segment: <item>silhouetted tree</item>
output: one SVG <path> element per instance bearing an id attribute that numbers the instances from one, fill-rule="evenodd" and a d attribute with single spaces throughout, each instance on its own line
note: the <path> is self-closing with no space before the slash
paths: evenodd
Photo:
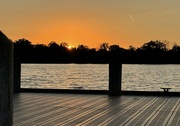
<path id="1" fill-rule="evenodd" d="M 109 44 L 105 42 L 106 43 L 102 43 L 100 46 L 98 51 L 97 52 L 97 58 L 98 56 L 97 61 L 99 63 L 105 63 L 109 62 L 110 58 L 109 53 Z"/>
<path id="2" fill-rule="evenodd" d="M 140 59 L 145 61 L 143 62 L 145 63 L 162 63 L 166 61 L 168 59 L 164 59 L 166 58 L 166 52 L 168 51 L 167 46 L 166 44 L 160 41 L 156 40 L 157 41 L 151 41 L 147 43 L 146 42 L 143 46 L 138 49 L 137 48 L 138 53 L 139 53 L 141 54 L 137 56 L 142 58 Z"/>
<path id="3" fill-rule="evenodd" d="M 128 50 L 130 51 L 134 51 L 132 52 L 136 51 L 136 48 L 135 47 L 131 45 L 131 47 L 130 45 Z"/>
<path id="4" fill-rule="evenodd" d="M 110 59 L 111 60 L 121 60 L 122 58 L 122 47 L 121 49 L 119 45 L 111 45 L 110 47 L 109 45 L 109 49 L 110 53 L 109 51 L 110 55 L 109 53 Z"/>
<path id="5" fill-rule="evenodd" d="M 164 43 L 157 40 L 155 41 L 151 41 L 147 43 L 146 43 L 141 47 L 140 48 L 141 50 L 150 51 L 167 51 L 168 49 L 167 50 L 167 45 Z"/>
<path id="6" fill-rule="evenodd" d="M 112 45 L 110 46 L 109 47 L 109 51 L 117 51 L 121 48 L 120 47 L 119 45 Z"/>
<path id="7" fill-rule="evenodd" d="M 82 45 L 78 45 L 77 50 L 84 51 L 88 51 L 89 50 L 88 46 L 84 45 L 80 44 Z"/>
<path id="8" fill-rule="evenodd" d="M 56 42 L 52 41 L 48 44 L 49 48 L 56 49 L 60 48 L 59 47 L 59 46 Z"/>
<path id="9" fill-rule="evenodd" d="M 67 49 L 68 45 L 66 42 L 63 42 L 61 43 L 60 44 L 61 47 L 66 47 Z"/>
<path id="10" fill-rule="evenodd" d="M 59 44 L 53 41 L 48 44 L 48 46 L 41 44 L 32 45 L 30 41 L 26 39 L 22 39 L 16 40 L 14 43 L 14 52 L 15 58 L 16 58 L 20 59 L 22 63 L 73 63 L 71 62 L 78 63 L 108 63 L 113 59 L 121 60 L 123 64 L 124 63 L 180 63 L 180 46 L 176 44 L 170 49 L 168 47 L 168 42 L 166 41 L 158 41 L 158 40 L 145 43 L 140 47 L 138 48 L 131 46 L 127 49 L 122 48 L 118 45 L 110 45 L 106 42 L 101 44 L 98 50 L 94 48 L 89 48 L 88 46 L 80 44 L 77 48 L 72 48 L 71 50 L 67 49 L 68 45 L 65 41 Z"/>
<path id="11" fill-rule="evenodd" d="M 61 42 L 63 43 L 60 43 L 59 49 L 59 53 L 63 56 L 64 54 L 64 57 L 67 56 L 68 51 L 67 47 L 68 49 L 68 44 L 65 42 Z"/>
<path id="12" fill-rule="evenodd" d="M 35 45 L 34 46 L 34 52 L 35 50 L 34 54 L 35 52 L 34 58 L 34 62 L 38 62 L 43 63 L 48 61 L 49 57 L 48 58 L 49 54 L 49 51 L 47 46 L 43 44 L 37 44 Z"/>
<path id="13" fill-rule="evenodd" d="M 99 48 L 99 51 L 108 51 L 109 49 L 109 45 L 106 41 L 105 43 L 102 43 Z"/>
<path id="14" fill-rule="evenodd" d="M 171 50 L 177 52 L 179 52 L 180 50 L 180 46 L 179 46 L 176 44 L 174 44 Z"/>
<path id="15" fill-rule="evenodd" d="M 22 39 L 16 40 L 14 43 L 14 49 L 15 53 L 14 54 L 15 58 L 19 59 L 23 62 L 28 62 L 32 60 L 34 55 L 34 47 L 29 40 L 28 40 L 24 38 Z"/>
<path id="16" fill-rule="evenodd" d="M 25 48 L 23 47 L 27 48 L 32 47 L 32 45 L 30 41 L 24 38 L 17 40 L 14 42 L 16 46 L 17 44 L 19 48 L 20 47 L 22 47 Z"/>
<path id="17" fill-rule="evenodd" d="M 170 51 L 169 49 L 168 56 L 167 57 L 170 62 L 167 63 L 180 63 L 180 46 L 176 44 L 175 43 Z"/>
<path id="18" fill-rule="evenodd" d="M 77 49 L 76 47 L 77 54 L 76 52 L 77 56 L 76 54 L 77 58 L 77 62 L 82 63 L 89 62 L 90 58 L 89 60 L 89 50 L 88 46 L 84 45 L 80 44 L 82 45 L 78 45 Z"/>

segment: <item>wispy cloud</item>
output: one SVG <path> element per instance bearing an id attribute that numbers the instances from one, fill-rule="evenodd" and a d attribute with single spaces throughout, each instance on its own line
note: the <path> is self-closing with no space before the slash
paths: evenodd
<path id="1" fill-rule="evenodd" d="M 147 12 L 144 16 L 148 17 L 149 16 L 157 17 L 171 15 L 177 13 L 177 11 L 173 10 L 163 10 L 161 11 L 153 11 Z"/>

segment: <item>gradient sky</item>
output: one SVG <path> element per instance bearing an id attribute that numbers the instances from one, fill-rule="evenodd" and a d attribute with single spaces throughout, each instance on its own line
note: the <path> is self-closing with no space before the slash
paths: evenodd
<path id="1" fill-rule="evenodd" d="M 17 40 L 21 38 L 26 38 L 34 44 L 46 44 L 46 45 L 52 41 L 59 43 L 66 42 L 70 45 L 75 46 L 82 44 L 86 45 L 91 48 L 99 47 L 100 43 L 107 42 L 111 45 L 116 44 L 122 47 L 127 48 L 131 45 L 137 47 L 142 46 L 145 42 L 149 42 L 151 40 L 165 40 L 169 41 L 173 44 L 174 42 L 180 46 L 180 0 L 0 0 L 0 30 L 4 32 L 9 38 L 13 40 Z"/>

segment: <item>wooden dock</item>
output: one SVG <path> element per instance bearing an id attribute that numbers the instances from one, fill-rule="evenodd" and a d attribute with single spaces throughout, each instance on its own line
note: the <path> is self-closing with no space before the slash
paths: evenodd
<path id="1" fill-rule="evenodd" d="M 111 97 L 107 95 L 78 94 L 72 94 L 50 93 L 20 93 L 14 95 L 13 110 L 13 125 L 16 126 L 136 126 L 143 126 L 147 125 L 154 126 L 180 126 L 180 101 L 179 97 L 161 96 L 130 96 L 124 95 L 117 97 Z"/>

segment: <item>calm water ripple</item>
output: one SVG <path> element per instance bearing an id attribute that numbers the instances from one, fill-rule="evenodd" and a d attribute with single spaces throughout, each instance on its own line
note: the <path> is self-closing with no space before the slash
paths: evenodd
<path id="1" fill-rule="evenodd" d="M 108 64 L 22 64 L 21 75 L 21 87 L 26 88 L 31 88 L 66 89 L 74 89 L 95 90 L 108 90 L 108 83 L 109 77 Z M 170 91 L 180 91 L 180 65 L 142 65 L 136 64 L 132 65 L 128 64 L 123 64 L 122 69 L 122 90 L 146 91 L 157 91 L 161 90 L 160 87 L 169 87 L 174 88 Z"/>

